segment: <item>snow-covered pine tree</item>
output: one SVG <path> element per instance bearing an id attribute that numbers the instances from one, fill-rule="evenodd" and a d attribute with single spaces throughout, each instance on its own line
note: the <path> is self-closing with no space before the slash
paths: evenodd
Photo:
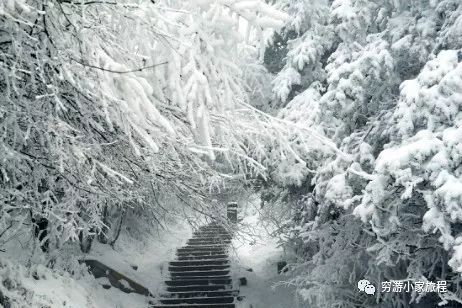
<path id="1" fill-rule="evenodd" d="M 322 0 L 318 1 L 276 1 L 276 5 L 288 12 L 292 19 L 269 42 L 266 54 L 282 53 L 282 63 L 270 63 L 270 55 L 265 60 L 275 74 L 270 105 L 283 119 L 316 131 L 322 136 L 331 138 L 344 155 L 327 147 L 307 147 L 299 142 L 293 148 L 306 163 L 310 171 L 300 176 L 300 167 L 284 158 L 288 167 L 281 169 L 282 163 L 273 166 L 274 175 L 268 183 L 276 206 L 285 206 L 291 213 L 283 237 L 293 250 L 304 262 L 296 261 L 293 282 L 299 286 L 301 295 L 316 307 L 355 307 L 367 304 L 385 307 L 408 307 L 411 302 L 434 304 L 443 299 L 460 301 L 461 296 L 456 286 L 451 289 L 457 294 L 429 295 L 423 299 L 415 294 L 408 296 L 377 295 L 374 299 L 354 292 L 356 282 L 364 277 L 378 285 L 381 281 L 395 279 L 448 279 L 454 287 L 459 282 L 458 229 L 457 213 L 459 160 L 456 145 L 460 98 L 459 75 L 460 71 L 461 5 L 458 1 L 427 1 Z M 431 234 L 438 229 L 439 235 Z"/>

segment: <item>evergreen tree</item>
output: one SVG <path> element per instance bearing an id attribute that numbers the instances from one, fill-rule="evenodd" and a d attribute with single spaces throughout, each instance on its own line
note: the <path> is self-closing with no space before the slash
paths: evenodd
<path id="1" fill-rule="evenodd" d="M 299 286 L 300 294 L 315 307 L 356 307 L 360 305 L 406 307 L 417 300 L 435 304 L 442 300 L 462 301 L 458 288 L 460 265 L 458 215 L 460 199 L 460 158 L 457 152 L 461 94 L 460 81 L 460 26 L 462 5 L 456 1 L 428 1 L 321 0 L 317 1 L 277 1 L 276 5 L 285 10 L 291 17 L 280 32 L 274 34 L 267 48 L 267 66 L 281 68 L 274 71 L 273 94 L 267 99 L 280 118 L 315 131 L 322 137 L 331 139 L 335 145 L 306 147 L 301 141 L 292 146 L 307 165 L 306 171 L 293 161 L 275 165 L 271 185 L 282 193 L 273 194 L 273 204 L 287 208 L 290 212 L 284 233 L 285 242 L 302 262 L 297 261 L 294 266 L 294 282 Z M 383 281 L 395 279 L 417 280 L 423 277 L 430 280 L 449 280 L 453 286 L 448 294 L 441 294 L 439 299 L 432 294 L 423 299 L 415 293 L 409 296 L 380 294 L 372 298 L 354 291 L 358 280 L 366 278 L 378 285 Z M 269 61 L 275 49 L 285 53 L 277 58 L 279 66 Z"/>

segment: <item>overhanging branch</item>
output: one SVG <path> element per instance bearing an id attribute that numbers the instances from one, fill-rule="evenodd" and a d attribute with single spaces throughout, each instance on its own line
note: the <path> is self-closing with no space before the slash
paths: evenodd
<path id="1" fill-rule="evenodd" d="M 163 62 L 151 65 L 138 68 L 130 70 L 123 71 L 119 71 L 105 68 L 97 66 L 74 59 L 70 59 L 77 63 L 83 66 L 92 68 L 108 72 L 120 74 L 125 74 L 129 73 L 138 72 L 149 69 L 154 68 L 158 66 L 164 65 L 168 63 L 168 61 Z"/>

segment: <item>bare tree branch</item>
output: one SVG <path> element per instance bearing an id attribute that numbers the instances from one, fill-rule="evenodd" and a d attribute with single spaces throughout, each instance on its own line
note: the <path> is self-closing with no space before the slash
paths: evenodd
<path id="1" fill-rule="evenodd" d="M 159 66 L 164 65 L 168 63 L 168 61 L 163 62 L 147 66 L 142 67 L 135 69 L 124 71 L 120 71 L 108 69 L 101 67 L 96 66 L 91 64 L 85 63 L 81 61 L 74 59 L 70 59 L 73 61 L 83 66 L 92 68 L 96 69 L 113 73 L 121 74 L 125 74 L 129 73 L 138 72 L 149 69 Z"/>

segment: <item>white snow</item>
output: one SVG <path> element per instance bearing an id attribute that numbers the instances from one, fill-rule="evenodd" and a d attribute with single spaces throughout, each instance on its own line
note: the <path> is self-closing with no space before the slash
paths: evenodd
<path id="1" fill-rule="evenodd" d="M 250 204 L 243 214 L 244 218 L 239 225 L 241 235 L 233 240 L 234 251 L 231 255 L 233 272 L 233 279 L 236 286 L 239 278 L 244 276 L 247 280 L 247 286 L 239 286 L 239 296 L 244 296 L 243 300 L 236 305 L 237 308 L 294 308 L 299 306 L 296 300 L 295 288 L 283 285 L 285 280 L 288 280 L 287 276 L 281 275 L 277 273 L 277 262 L 284 259 L 284 253 L 280 247 L 278 247 L 277 239 L 270 235 L 271 230 L 266 228 L 262 218 L 258 212 L 256 204 Z M 249 269 L 253 270 L 251 272 L 247 271 Z"/>
<path id="2" fill-rule="evenodd" d="M 115 249 L 108 249 L 109 246 L 96 243 L 92 250 L 91 254 L 86 258 L 90 259 L 96 259 L 108 266 L 115 269 L 149 289 L 153 295 L 157 294 L 162 291 L 164 281 L 168 274 L 168 262 L 174 260 L 176 249 L 184 245 L 188 239 L 192 236 L 192 230 L 189 224 L 184 222 L 172 225 L 166 230 L 162 230 L 158 233 L 151 234 L 148 238 L 140 240 L 136 240 L 126 234 L 121 234 L 120 238 L 116 244 Z M 133 270 L 132 266 L 138 266 L 137 270 Z"/>
<path id="3" fill-rule="evenodd" d="M 330 179 L 327 185 L 326 191 L 325 198 L 333 204 L 337 204 L 341 205 L 346 209 L 348 208 L 349 204 L 348 200 L 353 196 L 352 188 L 348 184 L 346 180 L 346 174 L 342 173 L 335 176 Z"/>
<path id="4" fill-rule="evenodd" d="M 149 298 L 135 293 L 126 293 L 114 287 L 104 290 L 103 285 L 110 285 L 108 279 L 103 277 L 96 279 L 86 271 L 84 265 L 78 265 L 76 260 L 81 258 L 96 259 L 108 266 L 149 289 L 154 296 L 163 290 L 163 282 L 168 274 L 168 262 L 174 259 L 175 250 L 184 244 L 187 239 L 191 237 L 192 229 L 187 223 L 172 224 L 167 230 L 159 230 L 159 233 L 143 239 L 138 239 L 123 231 L 113 250 L 109 245 L 105 245 L 95 242 L 90 255 L 82 255 L 78 250 L 63 251 L 61 257 L 73 267 L 74 275 L 60 269 L 61 260 L 55 269 L 50 269 L 41 264 L 33 265 L 30 269 L 26 265 L 31 255 L 21 248 L 17 241 L 23 242 L 27 239 L 18 238 L 11 242 L 9 246 L 4 246 L 6 253 L 0 251 L 0 292 L 15 302 L 19 303 L 17 307 L 40 308 L 44 307 L 57 308 L 147 308 Z M 126 280 L 120 281 L 126 288 L 132 289 Z M 34 263 L 42 258 L 35 256 Z M 137 270 L 132 269 L 134 265 L 138 266 Z"/>
<path id="5" fill-rule="evenodd" d="M 423 130 L 410 139 L 408 143 L 395 148 L 384 149 L 377 159 L 376 166 L 376 171 L 384 173 L 389 172 L 393 172 L 407 166 L 412 162 L 421 163 L 427 158 L 432 156 L 438 152 L 442 145 L 441 140 L 435 138 L 431 132 Z"/>
<path id="6" fill-rule="evenodd" d="M 279 73 L 277 77 L 273 80 L 273 94 L 283 102 L 287 101 L 289 95 L 291 91 L 293 85 L 297 85 L 301 83 L 301 76 L 299 72 L 295 69 L 290 66 Z"/>

